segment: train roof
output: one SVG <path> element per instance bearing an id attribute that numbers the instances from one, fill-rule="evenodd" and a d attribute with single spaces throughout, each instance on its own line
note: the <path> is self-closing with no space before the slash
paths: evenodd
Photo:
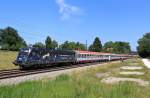
<path id="1" fill-rule="evenodd" d="M 77 50 L 73 50 L 76 52 L 80 54 L 90 54 L 103 55 L 115 55 L 124 56 L 128 56 L 128 54 L 119 54 L 109 53 L 101 52 L 97 52 L 85 51 Z"/>
<path id="2" fill-rule="evenodd" d="M 60 54 L 58 53 L 63 54 L 75 54 L 75 51 L 69 50 L 58 50 L 46 48 L 40 48 L 32 47 L 28 47 L 26 48 L 21 48 L 20 51 L 25 50 L 29 50 L 30 49 L 32 51 L 40 52 L 41 53 L 45 53 L 49 52 L 53 53 L 57 53 Z"/>
<path id="3" fill-rule="evenodd" d="M 108 55 L 113 53 L 109 53 L 99 52 L 95 52 L 87 51 L 75 50 L 77 53 L 84 54 L 103 54 Z"/>

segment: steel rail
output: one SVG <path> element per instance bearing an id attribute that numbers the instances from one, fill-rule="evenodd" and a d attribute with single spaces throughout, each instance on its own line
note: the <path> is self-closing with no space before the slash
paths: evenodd
<path id="1" fill-rule="evenodd" d="M 90 63 L 80 64 L 72 65 L 66 66 L 68 65 L 61 66 L 57 67 L 59 66 L 54 67 L 53 65 L 53 67 L 49 67 L 41 69 L 37 69 L 33 70 L 35 69 L 27 70 L 21 70 L 17 69 L 7 70 L 1 70 L 0 73 L 0 80 L 5 79 L 12 78 L 16 77 L 29 75 L 43 73 L 49 72 L 62 70 L 75 68 L 87 66 L 100 64 L 107 63 L 109 63 L 107 62 L 92 62 L 94 63 Z M 114 61 L 109 61 L 109 62 L 113 62 Z"/>

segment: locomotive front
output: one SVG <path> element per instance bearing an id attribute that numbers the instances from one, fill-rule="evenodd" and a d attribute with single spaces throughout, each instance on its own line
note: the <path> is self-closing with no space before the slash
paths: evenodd
<path id="1" fill-rule="evenodd" d="M 29 48 L 24 48 L 20 49 L 20 50 L 16 59 L 13 63 L 16 65 L 17 65 L 21 66 L 26 64 L 27 59 L 31 51 L 31 49 Z"/>

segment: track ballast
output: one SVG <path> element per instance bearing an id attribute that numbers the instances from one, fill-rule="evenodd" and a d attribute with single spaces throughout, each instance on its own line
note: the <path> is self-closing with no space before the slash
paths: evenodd
<path id="1" fill-rule="evenodd" d="M 107 62 L 96 62 L 92 63 L 80 64 L 75 65 L 71 65 L 67 66 L 68 65 L 61 66 L 57 67 L 59 66 L 56 67 L 52 66 L 54 67 L 49 67 L 41 69 L 35 69 L 33 70 L 34 69 L 26 70 L 15 69 L 5 70 L 0 70 L 0 80 L 5 79 L 12 78 L 16 77 L 29 75 L 43 73 L 49 72 L 62 70 L 74 68 L 87 66 L 99 64 L 105 63 Z"/>

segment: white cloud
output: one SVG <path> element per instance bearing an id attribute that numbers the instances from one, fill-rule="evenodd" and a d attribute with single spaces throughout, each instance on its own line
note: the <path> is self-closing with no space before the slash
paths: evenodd
<path id="1" fill-rule="evenodd" d="M 56 0 L 57 5 L 58 3 L 59 9 L 59 13 L 62 15 L 61 18 L 63 20 L 69 19 L 71 16 L 76 15 L 80 15 L 81 13 L 81 9 L 79 7 L 71 5 L 66 3 L 65 0 Z"/>

